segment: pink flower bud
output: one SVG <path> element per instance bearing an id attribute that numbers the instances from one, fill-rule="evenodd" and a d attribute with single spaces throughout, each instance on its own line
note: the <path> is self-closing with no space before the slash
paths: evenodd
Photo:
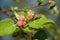
<path id="1" fill-rule="evenodd" d="M 34 12 L 28 12 L 28 16 L 34 16 Z"/>
<path id="2" fill-rule="evenodd" d="M 23 22 L 21 21 L 19 21 L 15 24 L 19 27 L 23 25 Z"/>
<path id="3" fill-rule="evenodd" d="M 25 19 L 24 15 L 19 15 L 19 20 L 22 20 L 20 21 L 24 20 L 25 20 Z"/>
<path id="4" fill-rule="evenodd" d="M 34 12 L 28 12 L 28 15 L 27 20 L 31 20 L 33 18 L 34 14 Z"/>
<path id="5" fill-rule="evenodd" d="M 19 21 L 15 24 L 19 27 L 21 27 L 26 25 L 26 22 L 24 21 Z"/>
<path id="6" fill-rule="evenodd" d="M 22 26 L 25 26 L 26 24 L 26 22 L 24 21 Z"/>

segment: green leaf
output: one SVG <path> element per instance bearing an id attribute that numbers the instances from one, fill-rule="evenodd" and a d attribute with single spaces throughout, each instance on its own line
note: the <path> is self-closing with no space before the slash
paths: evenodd
<path id="1" fill-rule="evenodd" d="M 24 11 L 20 11 L 16 13 L 19 15 L 21 15 L 21 14 L 25 16 L 26 17 L 27 17 L 27 13 L 24 12 Z"/>
<path id="2" fill-rule="evenodd" d="M 33 38 L 34 39 L 44 40 L 48 38 L 47 35 L 43 29 L 38 30 L 34 35 Z"/>
<path id="3" fill-rule="evenodd" d="M 40 3 L 44 1 L 45 0 L 38 0 L 36 1 Z"/>
<path id="4" fill-rule="evenodd" d="M 16 27 L 16 26 L 13 21 L 9 18 L 7 18 L 0 21 L 0 36 L 2 36 L 13 33 L 15 31 Z"/>
<path id="5" fill-rule="evenodd" d="M 29 22 L 28 23 L 29 27 L 37 29 L 42 28 L 43 28 L 44 24 L 48 23 L 49 22 L 53 22 L 53 20 L 51 20 L 47 19 L 43 14 L 41 17 L 42 18 Z"/>
<path id="6" fill-rule="evenodd" d="M 24 9 L 24 12 L 28 12 L 29 10 L 28 6 L 27 8 L 26 6 Z"/>
<path id="7" fill-rule="evenodd" d="M 48 9 L 53 9 L 54 8 L 56 4 L 55 1 L 52 1 L 49 6 Z"/>
<path id="8" fill-rule="evenodd" d="M 24 11 L 20 11 L 16 13 L 19 15 L 22 15 L 20 14 L 25 15 L 25 12 Z"/>
<path id="9" fill-rule="evenodd" d="M 25 28 L 22 28 L 22 30 L 26 33 L 30 33 L 34 31 L 34 29 L 29 28 L 29 26 Z"/>
<path id="10" fill-rule="evenodd" d="M 42 18 L 40 18 L 36 20 L 31 21 L 26 24 L 29 25 L 24 28 L 21 29 L 25 32 L 32 32 L 36 29 L 39 29 L 45 27 L 43 26 L 47 24 L 45 23 L 49 23 L 47 22 L 51 23 L 49 22 L 54 23 L 54 21 L 46 18 L 43 14 L 41 17 Z"/>

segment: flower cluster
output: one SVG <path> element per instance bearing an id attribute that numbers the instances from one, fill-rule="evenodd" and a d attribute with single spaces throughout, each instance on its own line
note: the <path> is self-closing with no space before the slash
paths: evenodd
<path id="1" fill-rule="evenodd" d="M 17 23 L 15 24 L 19 27 L 24 27 L 25 26 L 27 21 L 31 20 L 34 16 L 34 12 L 29 11 L 28 13 L 27 11 L 27 18 L 25 18 L 25 16 L 21 14 L 21 15 L 18 16 L 19 19 Z"/>

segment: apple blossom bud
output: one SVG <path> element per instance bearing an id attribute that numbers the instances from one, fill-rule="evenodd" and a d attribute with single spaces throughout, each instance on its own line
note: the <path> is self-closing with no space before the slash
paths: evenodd
<path id="1" fill-rule="evenodd" d="M 34 14 L 34 12 L 28 12 L 28 16 L 27 19 L 30 20 L 33 18 Z"/>
<path id="2" fill-rule="evenodd" d="M 19 27 L 22 26 L 23 22 L 21 21 L 19 21 L 15 24 Z"/>
<path id="3" fill-rule="evenodd" d="M 34 12 L 28 12 L 28 16 L 34 16 Z"/>
<path id="4" fill-rule="evenodd" d="M 21 20 L 21 21 L 25 20 L 25 19 L 24 15 L 19 15 L 19 20 Z"/>
<path id="5" fill-rule="evenodd" d="M 15 24 L 19 27 L 22 27 L 26 25 L 26 22 L 24 21 L 19 21 Z"/>

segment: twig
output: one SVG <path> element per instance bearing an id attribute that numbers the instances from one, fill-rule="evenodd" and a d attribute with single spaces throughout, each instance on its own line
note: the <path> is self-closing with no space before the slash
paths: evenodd
<path id="1" fill-rule="evenodd" d="M 0 12 L 3 12 L 7 14 L 9 18 L 10 17 L 11 18 L 13 16 L 11 12 L 11 10 L 3 9 L 5 8 L 0 8 Z"/>
<path id="2" fill-rule="evenodd" d="M 14 16 L 12 14 L 11 11 L 13 10 L 9 10 L 2 8 L 0 8 L 0 12 L 3 12 L 7 14 L 10 18 Z M 39 6 L 37 5 L 33 6 L 28 8 L 31 9 Z M 17 9 L 19 10 L 14 10 L 17 11 L 23 11 L 25 9 Z"/>

